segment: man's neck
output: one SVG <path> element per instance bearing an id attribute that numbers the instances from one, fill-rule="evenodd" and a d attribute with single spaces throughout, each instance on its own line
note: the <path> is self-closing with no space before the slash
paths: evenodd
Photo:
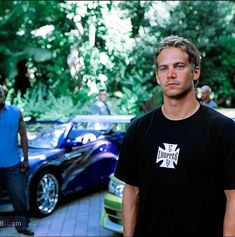
<path id="1" fill-rule="evenodd" d="M 181 120 L 187 118 L 191 116 L 199 109 L 200 105 L 200 104 L 195 98 L 192 99 L 187 101 L 188 100 L 168 100 L 170 99 L 164 100 L 164 104 L 162 106 L 162 111 L 165 117 L 171 120 Z"/>

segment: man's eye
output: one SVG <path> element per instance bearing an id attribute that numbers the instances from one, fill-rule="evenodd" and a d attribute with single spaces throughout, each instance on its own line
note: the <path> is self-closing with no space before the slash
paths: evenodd
<path id="1" fill-rule="evenodd" d="M 177 66 L 176 64 L 176 69 L 177 69 L 181 70 L 185 68 L 186 67 L 182 64 L 178 64 Z"/>
<path id="2" fill-rule="evenodd" d="M 160 67 L 159 70 L 160 72 L 164 72 L 168 70 L 167 69 L 166 67 Z"/>

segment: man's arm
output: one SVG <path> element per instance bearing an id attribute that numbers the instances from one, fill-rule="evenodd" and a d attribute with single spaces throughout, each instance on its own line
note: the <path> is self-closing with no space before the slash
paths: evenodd
<path id="1" fill-rule="evenodd" d="M 22 171 L 25 172 L 28 170 L 28 142 L 26 130 L 25 124 L 24 122 L 22 113 L 21 112 L 19 123 L 19 127 L 20 141 L 23 152 L 23 155 L 24 159 L 22 163 Z"/>
<path id="2" fill-rule="evenodd" d="M 227 199 L 225 215 L 224 220 L 224 226 L 223 235 L 224 237 L 228 237 L 235 236 L 235 190 L 225 190 L 225 194 Z"/>
<path id="3" fill-rule="evenodd" d="M 134 229 L 136 224 L 139 207 L 139 189 L 138 187 L 126 184 L 125 184 L 122 201 L 122 211 L 123 229 L 124 227 L 123 236 L 126 237 L 133 236 L 134 232 Z"/>

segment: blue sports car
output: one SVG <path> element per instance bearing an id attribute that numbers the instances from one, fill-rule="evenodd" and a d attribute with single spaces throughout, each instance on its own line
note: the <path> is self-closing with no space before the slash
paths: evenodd
<path id="1" fill-rule="evenodd" d="M 55 209 L 60 198 L 74 192 L 99 185 L 108 183 L 109 176 L 114 170 L 118 157 L 120 146 L 124 137 L 126 128 L 133 116 L 123 115 L 109 115 L 105 116 L 93 115 L 86 115 L 84 116 L 77 116 L 65 123 L 54 122 L 49 124 L 39 123 L 28 124 L 27 128 L 29 143 L 29 158 L 30 170 L 28 174 L 28 192 L 30 211 L 37 216 L 46 216 L 52 213 Z M 9 202 L 7 195 L 0 199 L 0 206 Z M 109 129 L 102 130 L 102 123 Z M 99 127 L 99 130 L 93 129 Z"/>

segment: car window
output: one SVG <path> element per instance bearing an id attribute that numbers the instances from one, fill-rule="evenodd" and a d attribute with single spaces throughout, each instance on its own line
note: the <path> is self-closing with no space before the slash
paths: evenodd
<path id="1" fill-rule="evenodd" d="M 46 126 L 44 127 L 39 131 L 28 132 L 29 147 L 32 148 L 40 148 L 51 149 L 56 147 L 57 146 L 59 137 L 64 133 L 66 126 L 65 124 L 61 125 L 56 125 Z"/>

